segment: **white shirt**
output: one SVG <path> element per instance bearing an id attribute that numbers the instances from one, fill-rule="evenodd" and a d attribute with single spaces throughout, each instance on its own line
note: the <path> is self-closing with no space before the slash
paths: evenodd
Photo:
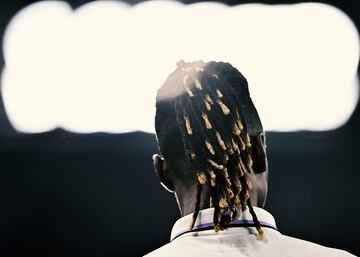
<path id="1" fill-rule="evenodd" d="M 200 211 L 197 221 L 192 232 L 188 228 L 192 218 L 192 214 L 187 215 L 179 219 L 174 225 L 171 234 L 171 239 L 169 243 L 150 253 L 145 257 L 182 257 L 199 256 L 212 257 L 216 256 L 239 257 L 251 256 L 256 257 L 316 257 L 322 256 L 327 257 L 349 257 L 353 255 L 341 250 L 326 247 L 306 241 L 283 235 L 278 231 L 274 219 L 270 213 L 260 208 L 254 207 L 254 210 L 262 226 L 265 233 L 265 240 L 261 241 L 258 236 L 257 230 L 255 229 L 251 214 L 247 211 L 241 214 L 240 219 L 230 223 L 229 227 L 223 231 L 215 233 L 212 222 L 214 209 L 212 208 Z"/>

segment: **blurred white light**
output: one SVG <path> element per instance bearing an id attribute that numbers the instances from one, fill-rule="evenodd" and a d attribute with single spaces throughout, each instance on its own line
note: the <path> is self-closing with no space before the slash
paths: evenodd
<path id="1" fill-rule="evenodd" d="M 333 129 L 343 124 L 352 114 L 358 100 L 358 84 L 356 70 L 359 58 L 359 37 L 351 20 L 342 12 L 332 6 L 316 3 L 272 6 L 257 4 L 249 4 L 230 7 L 216 3 L 202 3 L 186 5 L 170 1 L 149 1 L 132 7 L 120 2 L 104 1 L 92 2 L 73 11 L 67 3 L 56 1 L 43 1 L 31 5 L 20 11 L 9 24 L 4 37 L 4 54 L 6 65 L 2 74 L 2 93 L 5 107 L 11 122 L 19 130 L 25 132 L 40 132 L 60 127 L 77 132 L 124 132 L 138 130 L 153 132 L 154 104 L 156 89 L 161 86 L 168 74 L 174 70 L 176 61 L 210 60 L 230 62 L 242 72 L 249 81 L 252 97 L 267 130 L 291 131 L 304 129 L 317 130 Z"/>

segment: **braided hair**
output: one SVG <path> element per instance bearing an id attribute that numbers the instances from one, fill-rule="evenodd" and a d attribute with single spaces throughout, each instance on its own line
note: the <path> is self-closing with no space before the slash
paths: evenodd
<path id="1" fill-rule="evenodd" d="M 250 199 L 250 190 L 253 186 L 247 175 L 252 172 L 253 161 L 251 155 L 251 135 L 262 130 L 262 125 L 250 97 L 246 79 L 240 72 L 228 63 L 218 62 L 205 63 L 201 61 L 189 63 L 180 60 L 177 64 L 177 69 L 169 76 L 165 83 L 158 91 L 156 105 L 156 113 L 155 124 L 160 150 L 167 160 L 173 163 L 182 155 L 186 157 L 192 168 L 190 172 L 196 172 L 197 182 L 195 205 L 192 221 L 188 227 L 193 228 L 200 210 L 200 205 L 202 192 L 205 186 L 210 193 L 209 197 L 210 207 L 214 207 L 214 214 L 213 221 L 215 231 L 223 230 L 231 221 L 238 218 L 237 208 L 240 204 L 242 212 L 249 209 L 255 225 L 261 239 L 264 237 L 264 233 L 253 209 Z"/>

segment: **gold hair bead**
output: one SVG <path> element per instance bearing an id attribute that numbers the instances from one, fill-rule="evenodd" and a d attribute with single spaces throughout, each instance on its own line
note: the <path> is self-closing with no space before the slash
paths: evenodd
<path id="1" fill-rule="evenodd" d="M 219 89 L 216 89 L 216 93 L 219 98 L 222 98 L 223 96 L 223 95 Z"/>
<path id="2" fill-rule="evenodd" d="M 237 151 L 239 148 L 237 144 L 236 143 L 232 137 L 231 140 L 234 151 Z"/>
<path id="3" fill-rule="evenodd" d="M 241 119 L 238 119 L 236 120 L 239 130 L 243 130 L 243 125 L 241 121 L 239 120 Z"/>
<path id="4" fill-rule="evenodd" d="M 190 151 L 190 155 L 192 160 L 194 160 L 196 158 L 196 154 L 192 151 Z"/>
<path id="5" fill-rule="evenodd" d="M 184 116 L 186 129 L 187 129 L 187 133 L 190 135 L 194 134 L 193 133 L 190 123 L 190 120 L 188 116 Z"/>
<path id="6" fill-rule="evenodd" d="M 212 106 L 214 103 L 210 96 L 208 95 L 210 94 L 205 94 L 205 100 L 211 104 Z"/>
<path id="7" fill-rule="evenodd" d="M 247 164 L 248 168 L 252 171 L 253 162 L 252 158 L 250 154 L 248 154 L 247 159 Z"/>
<path id="8" fill-rule="evenodd" d="M 211 186 L 214 187 L 216 186 L 216 176 L 213 170 L 209 169 L 208 172 L 210 175 Z"/>
<path id="9" fill-rule="evenodd" d="M 227 169 L 228 168 L 224 167 L 223 171 L 225 178 L 228 178 L 229 176 L 228 172 L 227 174 Z M 231 184 L 231 183 L 230 179 L 226 179 L 226 183 L 227 181 L 230 186 Z"/>
<path id="10" fill-rule="evenodd" d="M 185 89 L 190 97 L 193 97 L 194 96 L 191 90 L 186 86 L 185 85 Z"/>
<path id="11" fill-rule="evenodd" d="M 227 208 L 228 206 L 228 204 L 225 197 L 224 197 L 220 199 L 219 204 L 220 208 Z"/>
<path id="12" fill-rule="evenodd" d="M 231 200 L 234 196 L 234 194 L 230 187 L 228 187 L 227 190 L 228 195 Z"/>
<path id="13" fill-rule="evenodd" d="M 212 75 L 213 78 L 218 79 L 219 79 L 218 75 L 214 73 Z"/>
<path id="14" fill-rule="evenodd" d="M 246 170 L 243 164 L 241 158 L 240 161 L 237 167 L 238 167 L 239 172 L 241 177 L 244 176 Z"/>
<path id="15" fill-rule="evenodd" d="M 238 127 L 236 123 L 234 123 L 233 126 L 233 133 L 238 136 L 239 134 L 240 136 L 241 132 Z"/>
<path id="16" fill-rule="evenodd" d="M 226 181 L 228 186 L 231 186 L 231 180 L 227 177 L 226 176 Z"/>
<path id="17" fill-rule="evenodd" d="M 240 200 L 240 199 L 239 195 L 235 195 L 234 202 L 237 206 L 241 201 Z"/>
<path id="18" fill-rule="evenodd" d="M 225 114 L 223 115 L 228 115 L 230 112 L 229 108 L 219 99 L 216 100 L 216 101 L 222 110 L 222 112 Z"/>
<path id="19" fill-rule="evenodd" d="M 224 158 L 227 162 L 229 160 L 229 156 L 226 154 L 224 154 Z"/>
<path id="20" fill-rule="evenodd" d="M 209 169 L 208 168 L 208 172 L 210 175 L 211 180 L 212 179 L 216 179 L 216 175 L 213 170 Z"/>
<path id="21" fill-rule="evenodd" d="M 236 177 L 234 184 L 235 182 L 235 186 L 238 191 L 241 191 L 241 183 Z"/>
<path id="22" fill-rule="evenodd" d="M 265 239 L 265 235 L 264 231 L 261 227 L 257 229 L 258 231 L 259 236 L 260 240 L 264 240 Z"/>
<path id="23" fill-rule="evenodd" d="M 207 110 L 210 111 L 211 110 L 211 106 L 205 99 L 203 100 Z"/>
<path id="24" fill-rule="evenodd" d="M 245 150 L 245 146 L 246 148 L 245 144 L 240 136 L 239 135 L 240 147 L 242 151 Z"/>
<path id="25" fill-rule="evenodd" d="M 206 160 L 209 162 L 207 163 L 210 163 L 213 168 L 221 170 L 224 169 L 224 166 L 222 165 L 217 164 L 217 163 L 210 159 Z"/>
<path id="26" fill-rule="evenodd" d="M 203 113 L 202 112 L 202 117 L 205 123 L 207 129 L 212 129 L 212 127 L 211 123 L 210 123 L 207 115 Z"/>
<path id="27" fill-rule="evenodd" d="M 224 151 L 226 150 L 226 147 L 224 142 L 221 137 L 220 133 L 217 131 L 215 132 L 217 140 L 219 144 Z"/>
<path id="28" fill-rule="evenodd" d="M 208 140 L 205 140 L 205 144 L 211 154 L 214 155 L 215 153 L 215 152 L 211 144 Z"/>
<path id="29" fill-rule="evenodd" d="M 206 180 L 206 176 L 203 171 L 200 171 L 198 174 L 198 179 L 199 183 L 203 185 L 204 183 L 205 185 Z"/>
<path id="30" fill-rule="evenodd" d="M 240 159 L 240 165 L 242 169 L 244 172 L 244 174 L 247 170 L 244 164 L 242 159 Z"/>
<path id="31" fill-rule="evenodd" d="M 248 132 L 246 134 L 246 147 L 250 148 L 251 147 L 250 136 Z"/>
<path id="32" fill-rule="evenodd" d="M 228 151 L 230 155 L 234 154 L 234 151 L 231 144 L 230 143 L 226 143 L 226 146 Z"/>
<path id="33" fill-rule="evenodd" d="M 252 184 L 250 180 L 248 179 L 246 179 L 246 182 L 248 190 L 251 190 L 252 188 Z"/>
<path id="34" fill-rule="evenodd" d="M 195 87 L 200 90 L 202 90 L 203 89 L 201 84 L 196 78 L 195 83 Z"/>

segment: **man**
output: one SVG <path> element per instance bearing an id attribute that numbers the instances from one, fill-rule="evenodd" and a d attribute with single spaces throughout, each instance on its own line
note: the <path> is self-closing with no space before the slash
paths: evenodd
<path id="1" fill-rule="evenodd" d="M 246 80 L 240 72 L 228 63 L 200 62 L 187 63 L 180 61 L 177 68 L 167 79 L 165 83 L 157 92 L 155 127 L 161 155 L 153 155 L 154 165 L 163 186 L 170 191 L 175 193 L 182 217 L 175 223 L 171 235 L 171 242 L 146 256 L 304 256 L 353 256 L 343 251 L 329 248 L 283 235 L 278 231 L 273 216 L 263 209 L 267 193 L 267 185 L 268 169 L 265 145 L 265 137 L 260 119 L 250 97 Z"/>

